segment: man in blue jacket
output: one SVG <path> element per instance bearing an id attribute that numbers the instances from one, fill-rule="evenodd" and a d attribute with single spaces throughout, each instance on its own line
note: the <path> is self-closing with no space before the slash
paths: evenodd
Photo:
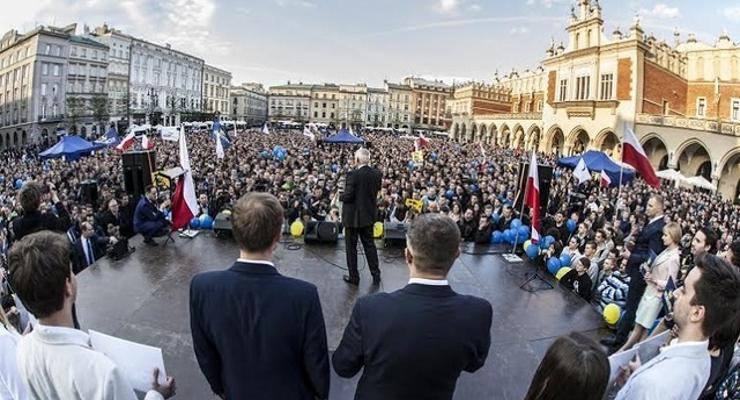
<path id="1" fill-rule="evenodd" d="M 326 333 L 323 316 L 316 286 L 309 283 L 281 275 L 272 262 L 273 252 L 278 245 L 282 230 L 284 211 L 277 198 L 267 193 L 251 192 L 240 199 L 233 210 L 232 219 L 233 235 L 240 248 L 240 257 L 228 270 L 200 273 L 193 278 L 190 289 L 190 318 L 194 349 L 200 367 L 214 392 L 225 399 L 271 400 L 276 399 L 306 400 L 327 399 L 329 392 L 329 365 Z"/>
<path id="2" fill-rule="evenodd" d="M 149 185 L 146 189 L 146 193 L 140 200 L 136 207 L 134 214 L 134 228 L 136 232 L 141 234 L 144 238 L 144 243 L 155 247 L 158 244 L 152 238 L 156 236 L 161 236 L 166 235 L 169 223 L 164 214 L 156 205 L 157 195 L 157 190 L 155 186 Z M 168 205 L 169 200 L 165 200 L 164 206 Z"/>

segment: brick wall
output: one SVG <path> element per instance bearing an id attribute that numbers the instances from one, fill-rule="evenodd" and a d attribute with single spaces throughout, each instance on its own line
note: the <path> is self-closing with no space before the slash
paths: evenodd
<path id="1" fill-rule="evenodd" d="M 644 66 L 643 103 L 642 112 L 650 114 L 663 114 L 663 102 L 668 101 L 668 115 L 686 115 L 687 93 L 687 82 L 683 78 L 647 60 Z"/>
<path id="2" fill-rule="evenodd" d="M 719 91 L 720 92 L 719 105 L 716 103 L 715 84 L 703 82 L 699 83 L 689 82 L 686 103 L 687 116 L 692 117 L 696 117 L 696 112 L 697 98 L 702 97 L 706 97 L 706 118 L 713 119 L 717 119 L 717 112 L 719 107 L 719 118 L 725 120 L 729 120 L 731 116 L 731 99 L 740 99 L 740 84 L 734 84 L 720 83 Z"/>
<path id="3" fill-rule="evenodd" d="M 486 100 L 473 100 L 472 115 L 490 114 L 505 113 L 509 113 L 512 107 L 507 103 L 497 102 Z"/>
<path id="4" fill-rule="evenodd" d="M 628 101 L 631 100 L 632 86 L 632 60 L 629 58 L 623 58 L 618 60 L 617 81 L 617 100 L 624 100 Z"/>
<path id="5" fill-rule="evenodd" d="M 556 75 L 557 77 L 556 71 L 550 71 L 548 75 L 547 98 L 547 102 L 549 105 L 553 105 L 555 100 L 556 84 Z"/>

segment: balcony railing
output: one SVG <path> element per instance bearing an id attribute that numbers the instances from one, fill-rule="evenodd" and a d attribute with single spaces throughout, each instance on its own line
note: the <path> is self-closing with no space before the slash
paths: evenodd
<path id="1" fill-rule="evenodd" d="M 540 112 L 538 113 L 513 113 L 479 114 L 475 114 L 475 119 L 481 119 L 504 120 L 542 120 L 542 113 Z M 467 113 L 453 113 L 453 117 L 456 116 L 467 116 Z"/>
<path id="2" fill-rule="evenodd" d="M 740 136 L 740 121 L 736 121 L 709 119 L 674 116 L 645 114 L 637 114 L 636 119 L 637 123 L 667 127 L 671 127 L 696 130 L 709 132 L 733 136 Z"/>

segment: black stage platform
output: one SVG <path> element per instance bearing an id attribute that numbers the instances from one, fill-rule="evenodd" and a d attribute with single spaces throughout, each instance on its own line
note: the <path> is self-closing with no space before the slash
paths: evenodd
<path id="1" fill-rule="evenodd" d="M 141 244 L 138 237 L 132 241 L 138 250 L 126 259 L 116 262 L 104 258 L 78 276 L 79 288 L 77 310 L 83 329 L 94 329 L 120 337 L 163 348 L 167 373 L 176 377 L 178 389 L 177 399 L 214 399 L 205 379 L 200 372 L 192 348 L 189 324 L 188 290 L 191 277 L 201 271 L 228 268 L 235 260 L 239 252 L 233 241 L 216 239 L 210 232 L 204 232 L 194 239 L 177 239 L 176 243 L 152 248 Z M 463 254 L 452 269 L 449 279 L 454 291 L 487 298 L 493 305 L 492 343 L 486 365 L 474 374 L 463 373 L 458 382 L 455 399 L 466 400 L 491 399 L 522 399 L 536 368 L 550 343 L 558 336 L 573 331 L 580 331 L 596 338 L 603 324 L 597 312 L 577 296 L 556 285 L 555 289 L 530 293 L 518 288 L 526 273 L 535 269 L 528 264 L 508 264 L 500 255 L 488 254 L 481 255 Z M 358 290 L 342 282 L 343 271 L 326 261 L 345 266 L 344 241 L 334 245 L 310 245 L 292 251 L 284 243 L 276 253 L 275 264 L 282 274 L 310 281 L 318 287 L 326 323 L 329 350 L 333 351 L 338 344 L 356 298 L 371 293 L 369 270 L 361 271 L 362 280 Z M 408 279 L 408 271 L 398 249 L 381 250 L 382 291 L 394 291 L 404 286 Z M 332 375 L 330 400 L 352 399 L 357 379 L 348 380 Z M 476 248 L 466 247 L 469 252 L 487 252 L 488 248 Z"/>

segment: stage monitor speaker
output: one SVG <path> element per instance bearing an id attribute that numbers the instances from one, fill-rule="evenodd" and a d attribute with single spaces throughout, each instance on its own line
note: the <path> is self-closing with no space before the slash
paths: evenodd
<path id="1" fill-rule="evenodd" d="M 384 222 L 384 243 L 386 247 L 391 246 L 397 246 L 406 247 L 406 233 L 408 229 L 408 224 L 400 223 Z"/>
<path id="2" fill-rule="evenodd" d="M 546 214 L 549 197 L 549 192 L 553 174 L 553 168 L 549 166 L 538 165 L 539 188 L 540 198 L 540 214 L 543 218 Z M 528 177 L 529 167 L 529 163 L 522 163 L 518 163 L 520 168 L 519 174 L 518 187 L 519 188 L 514 206 L 517 211 L 521 210 L 522 203 L 524 194 L 525 194 Z"/>
<path id="3" fill-rule="evenodd" d="M 340 229 L 340 225 L 336 223 L 323 221 L 310 221 L 305 228 L 304 242 L 308 243 L 313 242 L 322 242 L 327 243 L 332 242 L 337 243 Z"/>
<path id="4" fill-rule="evenodd" d="M 152 184 L 152 172 L 156 170 L 156 153 L 152 150 L 147 151 L 134 151 L 123 153 L 122 158 L 124 177 L 124 186 L 127 194 L 131 195 L 134 199 L 138 199 L 144 193 L 147 186 Z"/>
<path id="5" fill-rule="evenodd" d="M 93 208 L 97 209 L 98 204 L 98 185 L 96 180 L 88 180 L 80 183 L 80 192 L 79 196 L 82 203 L 85 204 L 89 204 L 93 206 Z"/>
<path id="6" fill-rule="evenodd" d="M 213 227 L 214 233 L 219 237 L 223 237 L 224 235 L 232 233 L 231 212 L 221 212 L 215 216 Z"/>

